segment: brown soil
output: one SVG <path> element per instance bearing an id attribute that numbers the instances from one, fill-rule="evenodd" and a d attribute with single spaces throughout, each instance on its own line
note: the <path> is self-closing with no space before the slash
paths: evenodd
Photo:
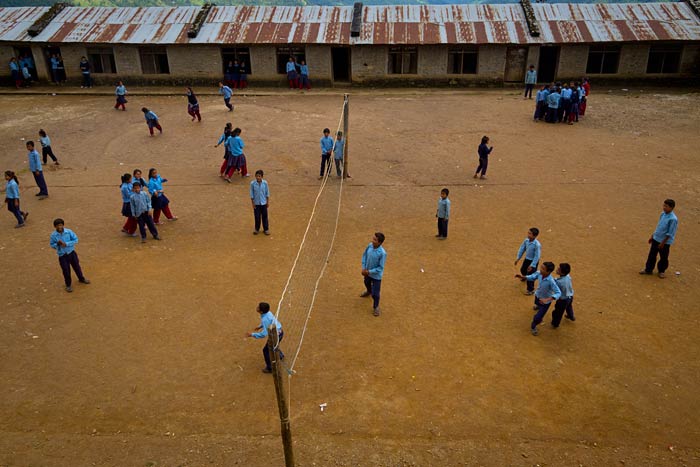
<path id="1" fill-rule="evenodd" d="M 700 465 L 699 339 L 700 211 L 698 207 L 700 95 L 692 93 L 593 91 L 587 116 L 575 127 L 531 122 L 532 101 L 523 101 L 515 91 L 357 94 L 351 98 L 350 173 L 345 189 L 336 246 L 324 277 L 291 385 L 291 414 L 298 465 L 470 465 L 631 466 Z M 262 372 L 261 342 L 242 338 L 257 323 L 256 302 L 278 300 L 300 242 L 317 188 L 320 129 L 337 125 L 341 96 L 282 94 L 235 99 L 236 111 L 229 115 L 218 97 L 203 96 L 203 123 L 190 123 L 184 96 L 131 97 L 127 113 L 113 110 L 110 96 L 4 96 L 0 136 L 2 168 L 19 169 L 23 207 L 31 213 L 27 228 L 14 230 L 10 213 L 0 216 L 0 259 L 4 279 L 0 331 L 0 466 L 124 466 L 281 465 L 283 461 L 273 380 Z M 515 253 L 530 226 L 540 227 L 544 260 L 572 263 L 577 321 L 553 331 L 545 320 L 538 337 L 530 336 L 531 302 L 513 276 Z M 136 167 L 146 170 L 154 165 L 164 175 L 177 222 L 161 226 L 163 241 L 142 244 L 121 234 L 119 175 Z M 243 129 L 250 169 L 264 168 L 272 191 L 270 212 L 272 237 L 254 236 L 246 180 L 225 184 L 217 177 L 222 151 L 213 147 L 226 120 Z M 680 225 L 667 280 L 638 275 L 647 254 L 647 242 L 666 197 L 675 197 Z M 380 318 L 372 317 L 370 303 L 361 298 L 360 254 L 376 229 L 385 232 L 388 255 Z M 81 237 L 77 250 L 90 285 L 75 284 L 74 294 L 65 293 L 55 253 L 48 245 L 52 218 L 60 216 Z M 62 166 L 45 170 L 51 198 L 37 201 L 21 138 L 36 139 L 39 127 L 48 131 Z M 435 206 L 441 187 L 450 187 L 453 212 L 448 241 L 435 240 Z M 473 182 L 477 146 L 483 134 L 491 136 L 494 147 L 487 181 Z M 144 104 L 159 113 L 165 134 L 150 138 L 139 109 Z"/>

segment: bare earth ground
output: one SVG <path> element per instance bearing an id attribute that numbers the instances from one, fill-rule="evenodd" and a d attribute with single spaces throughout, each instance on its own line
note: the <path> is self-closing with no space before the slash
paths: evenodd
<path id="1" fill-rule="evenodd" d="M 700 175 L 700 95 L 690 92 L 607 93 L 594 88 L 587 116 L 576 127 L 531 122 L 532 104 L 513 92 L 358 93 L 351 98 L 350 180 L 345 187 L 336 247 L 320 289 L 292 384 L 291 414 L 298 465 L 668 466 L 700 465 L 699 341 L 700 213 L 698 202 Z M 284 464 L 272 378 L 262 373 L 261 344 L 241 337 L 258 322 L 254 304 L 263 299 L 276 304 L 298 248 L 317 188 L 320 129 L 337 125 L 341 96 L 281 94 L 237 99 L 235 113 L 228 114 L 217 96 L 202 96 L 203 123 L 190 123 L 184 97 L 131 97 L 127 113 L 113 111 L 111 96 L 2 96 L 1 169 L 21 169 L 22 206 L 31 212 L 28 228 L 15 230 L 10 213 L 0 215 L 0 267 L 3 279 L 0 327 L 0 466 L 263 466 Z M 552 331 L 546 319 L 539 337 L 530 336 L 531 300 L 513 278 L 515 253 L 529 226 L 540 227 L 544 260 L 572 263 L 577 321 Z M 178 222 L 162 226 L 162 243 L 122 237 L 118 186 L 121 173 L 153 166 L 170 180 L 167 187 Z M 264 168 L 271 190 L 271 237 L 253 236 L 246 180 L 227 185 L 217 177 L 222 151 L 212 147 L 229 119 L 242 128 L 251 169 Z M 647 254 L 647 242 L 666 197 L 675 197 L 680 225 L 667 280 L 637 274 Z M 55 252 L 47 246 L 53 218 L 60 215 L 81 238 L 77 250 L 90 285 L 65 294 Z M 372 317 L 370 303 L 361 299 L 360 255 L 375 230 L 386 232 L 388 257 L 380 318 Z M 51 198 L 38 202 L 21 138 L 35 138 L 39 127 L 47 129 L 63 166 L 45 171 Z M 435 241 L 434 211 L 441 187 L 450 187 L 453 210 L 448 241 Z M 494 146 L 488 180 L 473 184 L 477 142 L 486 133 Z M 143 104 L 158 112 L 166 134 L 150 139 L 140 111 Z"/>

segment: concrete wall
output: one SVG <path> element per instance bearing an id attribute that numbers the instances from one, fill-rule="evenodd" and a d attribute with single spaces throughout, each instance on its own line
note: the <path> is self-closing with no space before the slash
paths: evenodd
<path id="1" fill-rule="evenodd" d="M 388 48 L 385 46 L 357 46 L 352 49 L 351 66 L 352 79 L 354 83 L 370 82 L 374 80 L 385 78 L 387 76 L 388 60 Z"/>
<path id="2" fill-rule="evenodd" d="M 588 53 L 589 49 L 588 45 L 562 45 L 560 49 L 559 61 L 556 76 L 557 80 L 563 79 L 567 80 L 572 79 L 579 79 L 586 75 L 586 70 L 588 58 Z"/>
<path id="3" fill-rule="evenodd" d="M 308 45 L 306 48 L 306 62 L 309 67 L 309 75 L 315 86 L 316 85 L 326 86 L 332 84 L 332 70 L 331 47 L 326 45 Z"/>
<path id="4" fill-rule="evenodd" d="M 5 85 L 14 85 L 14 83 L 11 83 L 11 75 L 9 67 L 9 63 L 12 57 L 16 56 L 15 55 L 14 47 L 10 45 L 3 44 L 0 48 L 0 64 L 3 64 L 0 67 L 0 77 Z"/>
<path id="5" fill-rule="evenodd" d="M 648 77 L 646 70 L 650 46 L 647 44 L 624 44 L 621 49 L 620 58 L 617 77 L 623 77 L 627 78 L 636 77 Z M 598 75 L 608 77 L 609 75 Z"/>
<path id="6" fill-rule="evenodd" d="M 277 73 L 276 64 L 276 57 L 277 47 L 273 45 L 263 45 L 250 47 L 252 75 L 248 78 L 250 82 L 285 83 L 286 79 L 284 75 Z"/>
<path id="7" fill-rule="evenodd" d="M 700 75 L 700 45 L 685 45 L 681 59 L 681 73 L 696 76 Z"/>
<path id="8" fill-rule="evenodd" d="M 178 45 L 176 46 L 168 46 L 167 50 L 170 73 L 170 77 L 177 79 L 202 79 L 207 78 L 213 81 L 221 79 L 223 72 L 221 49 L 219 46 L 200 45 L 192 46 Z"/>
<path id="9" fill-rule="evenodd" d="M 113 47 L 115 58 L 117 74 L 115 75 L 121 77 L 142 76 L 142 72 L 139 54 L 137 46 L 120 46 L 118 45 Z"/>
<path id="10" fill-rule="evenodd" d="M 446 75 L 447 71 L 448 56 L 446 47 L 438 45 L 426 45 L 418 48 L 418 59 L 417 68 L 418 74 L 422 77 L 428 77 Z"/>

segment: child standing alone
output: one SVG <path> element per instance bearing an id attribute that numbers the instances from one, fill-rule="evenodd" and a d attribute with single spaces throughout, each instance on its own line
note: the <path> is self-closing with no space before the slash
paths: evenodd
<path id="1" fill-rule="evenodd" d="M 90 281 L 84 277 L 79 261 L 78 255 L 75 251 L 75 246 L 78 242 L 78 237 L 73 231 L 65 228 L 63 219 L 57 218 L 53 223 L 55 230 L 50 237 L 50 246 L 57 251 L 60 265 L 64 278 L 66 292 L 72 292 L 71 266 L 77 276 L 80 283 L 86 284 L 90 284 Z"/>
<path id="2" fill-rule="evenodd" d="M 53 160 L 55 165 L 60 165 L 57 159 L 52 150 L 51 145 L 51 141 L 49 137 L 46 132 L 42 129 L 40 129 L 39 132 L 40 139 L 40 143 L 42 147 L 42 155 L 43 163 L 46 164 L 49 156 Z"/>
<path id="3" fill-rule="evenodd" d="M 158 129 L 161 135 L 163 133 L 163 129 L 159 123 L 158 116 L 152 111 L 145 107 L 141 109 L 144 114 L 145 119 L 149 129 L 150 136 L 154 136 L 154 128 Z"/>
<path id="4" fill-rule="evenodd" d="M 5 199 L 8 209 L 17 219 L 18 223 L 15 228 L 25 227 L 25 221 L 29 214 L 28 212 L 24 212 L 20 210 L 20 198 L 18 184 L 18 179 L 13 171 L 8 170 L 4 173 L 6 182 Z"/>
<path id="5" fill-rule="evenodd" d="M 474 178 L 478 178 L 480 172 L 481 174 L 480 179 L 486 179 L 486 173 L 488 166 L 488 157 L 494 147 L 488 147 L 487 145 L 490 140 L 487 136 L 483 136 L 480 144 L 478 148 L 479 164 L 474 175 Z"/>
<path id="6" fill-rule="evenodd" d="M 435 236 L 439 239 L 446 239 L 448 232 L 448 224 L 450 213 L 451 203 L 448 198 L 449 192 L 449 188 L 443 188 L 440 193 L 440 197 L 438 201 L 436 217 L 437 217 L 437 222 L 438 234 Z"/>

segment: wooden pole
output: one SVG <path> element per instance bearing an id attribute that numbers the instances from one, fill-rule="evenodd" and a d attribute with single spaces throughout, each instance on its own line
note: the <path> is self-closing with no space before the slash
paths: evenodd
<path id="1" fill-rule="evenodd" d="M 283 444 L 286 467 L 294 467 L 294 460 L 291 429 L 289 417 L 288 402 L 284 390 L 283 374 L 278 345 L 278 333 L 274 324 L 268 328 L 268 339 L 267 344 L 272 366 L 272 374 L 274 380 L 279 412 L 281 425 L 281 432 Z"/>
<path id="2" fill-rule="evenodd" d="M 349 94 L 344 94 L 344 98 L 343 127 L 343 131 L 345 142 L 344 148 L 343 167 L 343 178 L 351 178 L 348 171 L 348 162 L 349 140 L 348 136 L 349 126 Z"/>

